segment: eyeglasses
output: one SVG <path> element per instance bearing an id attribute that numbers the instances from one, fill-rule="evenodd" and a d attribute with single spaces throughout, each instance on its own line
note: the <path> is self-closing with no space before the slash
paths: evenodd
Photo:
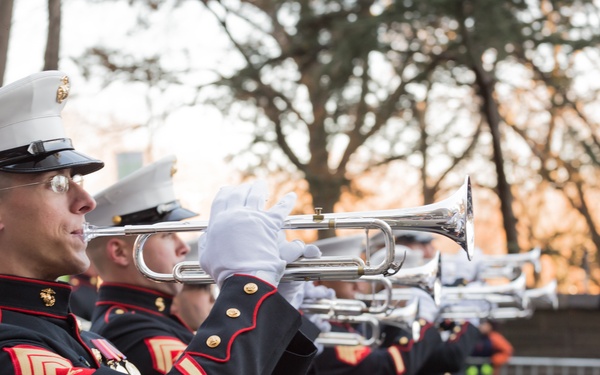
<path id="1" fill-rule="evenodd" d="M 12 186 L 4 188 L 0 188 L 0 192 L 1 191 L 9 190 L 21 187 L 39 185 L 48 183 L 53 191 L 57 193 L 66 193 L 69 189 L 70 183 L 71 181 L 76 184 L 82 186 L 83 182 L 83 176 L 78 174 L 71 177 L 64 175 L 55 175 L 49 180 L 20 185 Z"/>

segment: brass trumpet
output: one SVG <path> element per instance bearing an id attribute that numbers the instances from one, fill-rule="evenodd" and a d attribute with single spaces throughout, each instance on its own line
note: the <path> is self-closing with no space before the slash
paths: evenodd
<path id="1" fill-rule="evenodd" d="M 525 291 L 525 295 L 531 302 L 534 307 L 545 306 L 549 306 L 556 310 L 559 306 L 559 302 L 556 290 L 557 290 L 557 281 L 558 280 L 554 279 L 548 283 L 544 286 L 536 288 L 528 289 Z"/>
<path id="2" fill-rule="evenodd" d="M 323 311 L 316 314 L 322 319 L 332 322 L 336 322 L 352 324 L 362 324 L 370 327 L 369 331 L 370 337 L 356 332 L 325 332 L 320 334 L 316 341 L 321 344 L 328 346 L 354 346 L 358 345 L 369 346 L 379 345 L 380 341 L 380 327 L 381 323 L 397 326 L 408 329 L 412 328 L 412 324 L 416 318 L 418 311 L 418 299 L 407 300 L 406 306 L 402 307 L 389 308 L 384 312 L 373 313 L 369 311 L 364 302 L 357 300 L 350 300 L 340 299 L 332 301 L 330 312 Z M 306 314 L 310 313 L 305 308 L 315 307 L 303 304 L 301 310 Z"/>
<path id="3" fill-rule="evenodd" d="M 323 257 L 319 259 L 301 259 L 288 265 L 281 280 L 350 280 L 359 278 L 365 275 L 392 275 L 400 269 L 401 265 L 395 262 L 393 229 L 425 231 L 441 234 L 455 241 L 466 251 L 467 256 L 470 260 L 474 249 L 473 212 L 470 179 L 467 175 L 462 186 L 450 197 L 440 202 L 415 208 L 351 213 L 321 214 L 319 209 L 315 215 L 289 215 L 281 229 L 355 229 L 359 228 L 370 229 L 378 229 L 383 232 L 386 248 L 386 257 L 380 264 L 374 265 L 367 264 L 359 257 Z M 208 226 L 208 221 L 191 221 L 161 223 L 150 225 L 131 225 L 120 227 L 97 227 L 89 224 L 83 225 L 84 239 L 88 241 L 98 236 L 138 235 L 134 247 L 134 260 L 139 271 L 148 278 L 157 282 L 206 283 L 214 283 L 213 279 L 203 271 L 198 262 L 181 262 L 174 267 L 172 274 L 158 273 L 151 270 L 144 262 L 143 247 L 146 240 L 154 234 L 178 232 L 205 231 Z"/>
<path id="4" fill-rule="evenodd" d="M 439 251 L 427 263 L 421 266 L 401 269 L 397 274 L 389 276 L 393 285 L 413 287 L 421 288 L 430 294 L 437 306 L 439 306 L 441 302 L 441 293 L 442 289 L 441 276 L 441 257 Z"/>
<path id="5" fill-rule="evenodd" d="M 369 326 L 370 337 L 354 332 L 335 332 L 333 331 L 320 333 L 315 342 L 327 346 L 359 346 L 378 346 L 380 342 L 380 322 L 375 316 L 367 313 L 355 316 L 331 316 L 323 315 L 322 318 L 331 322 L 336 322 L 354 324 L 361 324 Z"/>
<path id="6" fill-rule="evenodd" d="M 527 263 L 532 264 L 536 273 L 539 274 L 541 270 L 540 255 L 541 257 L 541 249 L 538 247 L 527 252 L 515 254 L 495 255 L 484 255 L 478 258 L 477 263 L 478 273 L 478 279 L 499 278 L 503 277 L 513 280 L 522 272 L 522 266 Z"/>
<path id="7" fill-rule="evenodd" d="M 442 302 L 452 302 L 464 300 L 485 300 L 494 303 L 504 303 L 508 295 L 510 301 L 525 299 L 526 281 L 526 276 L 522 273 L 519 277 L 505 284 L 493 285 L 460 286 L 450 287 L 441 287 Z"/>
<path id="8" fill-rule="evenodd" d="M 520 318 L 530 316 L 531 312 L 530 299 L 526 291 L 526 278 L 523 273 L 520 276 L 506 284 L 496 285 L 487 285 L 448 287 L 442 287 L 442 300 L 445 305 L 440 311 L 438 318 L 447 319 L 488 318 L 506 319 L 511 318 Z"/>
<path id="9" fill-rule="evenodd" d="M 330 299 L 304 300 L 300 308 L 301 311 L 308 314 L 328 314 L 331 316 L 353 316 L 366 313 L 373 314 L 377 314 L 387 312 L 390 308 L 392 297 L 392 284 L 388 277 L 378 275 L 376 276 L 364 276 L 359 279 L 351 280 L 347 282 L 356 282 L 371 281 L 382 285 L 383 290 L 377 294 L 384 297 L 376 300 L 358 292 L 354 294 L 354 299 L 342 299 L 340 298 Z"/>

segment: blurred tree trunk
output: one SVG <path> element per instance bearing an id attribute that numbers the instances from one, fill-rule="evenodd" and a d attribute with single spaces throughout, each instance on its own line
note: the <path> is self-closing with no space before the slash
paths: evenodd
<path id="1" fill-rule="evenodd" d="M 0 0 L 0 86 L 2 86 L 5 72 L 6 68 L 6 64 L 8 55 L 8 49 L 11 26 L 12 21 L 13 7 L 14 0 Z"/>
<path id="2" fill-rule="evenodd" d="M 60 47 L 61 12 L 61 4 L 60 0 L 48 0 L 48 33 L 45 53 L 43 70 L 58 70 L 59 55 Z"/>
<path id="3" fill-rule="evenodd" d="M 309 192 L 313 199 L 313 206 L 316 208 L 321 208 L 323 213 L 333 213 L 335 204 L 339 201 L 341 193 L 343 187 L 348 185 L 349 182 L 343 178 L 336 178 L 324 179 L 320 176 L 307 173 L 306 178 L 309 184 Z M 317 235 L 319 239 L 335 236 L 335 230 L 331 229 L 327 230 L 318 230 Z"/>
<path id="4" fill-rule="evenodd" d="M 495 78 L 483 68 L 482 59 L 482 51 L 472 41 L 470 33 L 465 24 L 467 18 L 471 16 L 470 12 L 471 2 L 459 2 L 460 28 L 463 42 L 467 50 L 466 54 L 471 68 L 475 75 L 475 80 L 478 90 L 478 94 L 482 101 L 482 113 L 486 120 L 489 127 L 492 138 L 493 152 L 493 161 L 495 166 L 497 178 L 497 191 L 500 201 L 504 227 L 507 244 L 507 249 L 509 253 L 518 253 L 520 249 L 518 242 L 517 221 L 512 207 L 513 201 L 513 196 L 511 191 L 511 187 L 507 180 L 504 165 L 504 158 L 501 145 L 502 141 L 500 131 L 501 116 L 494 96 L 495 84 Z"/>

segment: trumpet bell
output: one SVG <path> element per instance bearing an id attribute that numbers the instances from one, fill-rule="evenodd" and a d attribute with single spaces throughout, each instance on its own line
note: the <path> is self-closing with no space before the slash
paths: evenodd
<path id="1" fill-rule="evenodd" d="M 528 289 L 525 291 L 525 295 L 531 302 L 534 307 L 550 306 L 554 310 L 558 309 L 559 305 L 559 302 L 556 290 L 557 290 L 557 280 L 553 279 L 552 281 L 548 283 L 544 286 L 537 288 Z"/>
<path id="2" fill-rule="evenodd" d="M 471 261 L 474 250 L 474 222 L 472 196 L 470 177 L 468 175 L 459 189 L 449 197 L 439 202 L 419 207 L 387 210 L 327 214 L 321 215 L 322 222 L 330 223 L 328 228 L 336 228 L 336 221 L 343 219 L 374 218 L 382 220 L 389 224 L 391 230 L 409 230 L 422 231 L 440 234 L 459 244 Z M 297 220 L 311 220 L 312 215 L 298 215 Z"/>
<path id="3" fill-rule="evenodd" d="M 437 306 L 440 306 L 441 302 L 442 289 L 441 276 L 441 258 L 439 250 L 427 263 L 421 266 L 408 268 L 403 268 L 393 275 L 389 277 L 393 285 L 416 287 L 425 290 L 433 299 Z"/>

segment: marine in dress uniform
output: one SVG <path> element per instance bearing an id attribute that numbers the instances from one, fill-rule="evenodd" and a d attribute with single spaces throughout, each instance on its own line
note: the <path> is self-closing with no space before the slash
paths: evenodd
<path id="1" fill-rule="evenodd" d="M 444 374 L 459 371 L 464 365 L 467 358 L 475 346 L 479 332 L 475 320 L 468 321 L 437 321 L 436 325 L 440 332 L 442 340 L 433 350 L 418 372 L 421 375 L 427 375 Z M 406 266 L 417 266 L 427 261 L 436 251 L 432 244 L 434 237 L 429 233 L 417 231 L 400 231 L 394 231 L 395 242 L 397 247 L 406 247 Z M 442 282 L 447 281 L 448 277 L 444 278 L 445 264 L 442 257 Z M 466 259 L 461 251 L 457 256 Z M 454 279 L 449 283 L 455 283 Z"/>
<path id="2" fill-rule="evenodd" d="M 69 94 L 69 79 L 63 72 L 47 71 L 32 75 L 0 89 L 0 253 L 4 259 L 0 264 L 0 364 L 3 374 L 139 374 L 137 370 L 113 344 L 98 334 L 79 330 L 76 319 L 69 306 L 71 285 L 54 281 L 61 276 L 83 272 L 89 265 L 82 231 L 83 217 L 95 207 L 95 201 L 77 183 L 79 175 L 85 175 L 104 167 L 102 162 L 75 151 L 70 139 L 66 139 L 60 114 Z M 203 266 L 212 277 L 222 281 L 220 294 L 211 313 L 168 374 L 260 374 L 272 372 L 286 349 L 302 354 L 310 362 L 312 343 L 297 332 L 302 322 L 300 315 L 275 289 L 285 263 L 279 257 L 277 247 L 265 236 L 264 248 L 259 249 L 268 266 L 257 269 L 243 268 L 255 265 L 242 256 L 235 260 L 235 268 L 220 267 L 205 261 Z M 276 225 L 288 214 L 289 204 L 280 206 L 276 212 L 263 213 L 259 205 L 255 204 L 246 211 L 250 217 L 267 218 Z M 216 199 L 240 198 L 248 202 L 259 201 L 245 185 L 218 194 Z M 207 230 L 213 234 L 205 249 L 207 257 L 222 260 L 215 244 L 221 231 L 218 221 Z M 221 249 L 227 255 L 240 250 L 235 242 L 228 242 L 234 247 Z M 239 317 L 231 317 L 228 311 L 235 306 L 240 312 Z M 237 212 L 228 207 L 219 211 L 222 215 Z M 264 221 L 252 224 L 268 230 Z M 244 222 L 244 218 L 237 218 L 238 226 Z M 236 200 L 235 209 L 241 205 Z M 165 347 L 165 355 L 171 354 Z"/>
<path id="3" fill-rule="evenodd" d="M 381 346 L 375 347 L 370 347 L 362 345 L 354 346 L 339 345 L 326 347 L 315 359 L 312 370 L 314 374 L 337 374 L 341 375 L 366 374 L 405 374 L 416 374 L 441 341 L 441 337 L 431 322 L 425 319 L 419 319 L 418 337 L 413 337 L 412 332 L 396 326 L 386 325 L 381 327 L 383 333 Z M 361 247 L 362 237 L 351 236 L 347 237 L 331 238 L 315 242 L 325 255 L 337 254 L 354 255 L 359 255 L 362 249 Z M 341 298 L 354 298 L 341 290 L 339 283 L 321 282 L 321 284 L 336 290 L 336 297 Z M 332 323 L 332 332 L 353 332 L 356 328 L 347 324 L 338 324 Z"/>
<path id="4" fill-rule="evenodd" d="M 172 368 L 173 364 L 191 341 L 197 327 L 188 327 L 170 312 L 174 295 L 181 290 L 181 284 L 161 284 L 148 280 L 138 272 L 132 262 L 133 238 L 117 243 L 125 247 L 125 255 L 130 262 L 127 266 L 111 261 L 114 254 L 106 249 L 115 246 L 109 236 L 90 240 L 87 251 L 104 281 L 99 290 L 99 294 L 93 314 L 91 330 L 110 340 L 144 374 L 165 374 Z M 176 169 L 176 158 L 172 154 L 132 173 L 94 196 L 98 206 L 85 217 L 90 224 L 102 227 L 120 225 L 152 224 L 187 219 L 198 214 L 181 206 L 174 193 L 173 179 Z M 155 260 L 165 264 L 165 269 L 170 269 L 188 253 L 189 247 L 175 234 L 170 234 L 167 242 L 158 241 L 156 247 L 161 245 L 161 249 L 151 247 L 145 252 L 165 253 L 164 257 Z"/>
<path id="5" fill-rule="evenodd" d="M 447 325 L 442 333 L 446 333 L 445 338 L 435 349 L 422 367 L 419 372 L 420 375 L 439 375 L 458 372 L 464 367 L 467 359 L 471 353 L 477 342 L 479 334 L 478 328 L 470 322 L 446 322 Z"/>

